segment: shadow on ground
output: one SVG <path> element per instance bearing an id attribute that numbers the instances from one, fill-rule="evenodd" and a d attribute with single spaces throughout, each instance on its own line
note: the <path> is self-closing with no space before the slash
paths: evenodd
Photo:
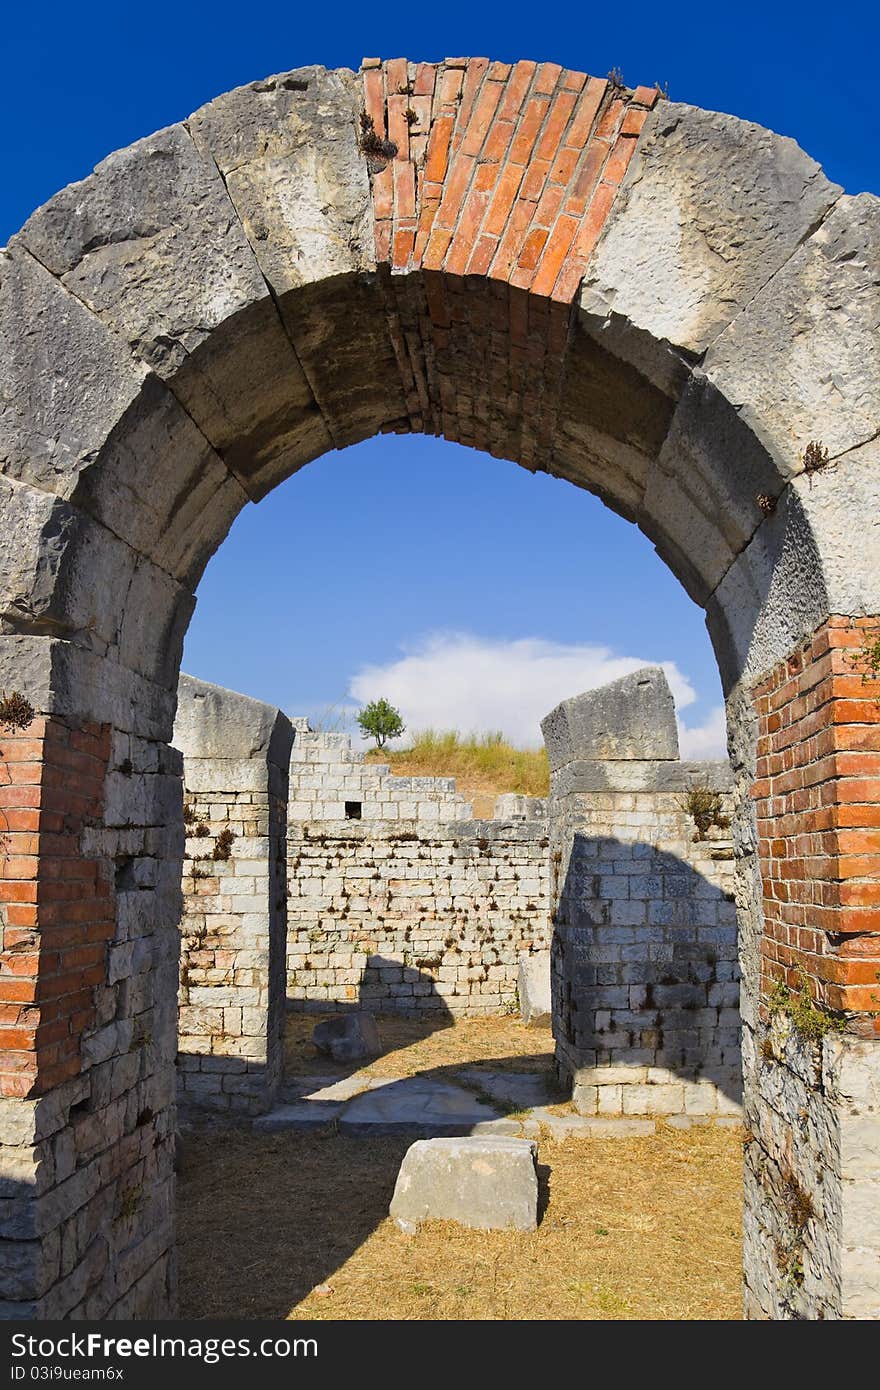
<path id="1" fill-rule="evenodd" d="M 342 1134 L 332 1125 L 317 1133 L 260 1133 L 242 1125 L 186 1134 L 179 1184 L 180 1317 L 185 1318 L 469 1319 L 477 1318 L 738 1317 L 738 1212 L 741 1188 L 738 1136 L 730 1130 L 666 1131 L 648 1137 L 539 1142 L 540 1224 L 535 1234 L 469 1231 L 444 1223 L 428 1223 L 415 1238 L 402 1235 L 387 1216 L 400 1163 L 414 1135 L 363 1138 Z M 526 1030 L 518 1020 L 467 1021 L 427 1034 L 411 1020 L 383 1017 L 378 1020 L 386 1051 L 371 1065 L 389 1077 L 411 1072 L 430 1079 L 455 1080 L 464 1066 L 496 1075 L 529 1069 L 551 1075 L 550 1031 Z M 329 1063 L 293 1036 L 293 1074 L 330 1073 Z M 352 1066 L 333 1069 L 337 1078 L 352 1074 Z M 294 1033 L 305 1027 L 295 1016 L 288 1020 Z"/>
<path id="2" fill-rule="evenodd" d="M 417 1134 L 363 1136 L 341 1133 L 334 1122 L 314 1132 L 261 1132 L 243 1121 L 234 1125 L 208 1120 L 183 1136 L 178 1174 L 178 1245 L 181 1318 L 283 1318 L 317 1286 L 324 1285 L 385 1220 L 402 1158 Z M 299 1094 L 300 1078 L 317 1075 L 340 1083 L 363 1075 L 411 1078 L 461 1088 L 461 1072 L 467 1070 L 469 1092 L 480 1096 L 473 1076 L 532 1071 L 546 1076 L 549 1099 L 557 1094 L 552 1089 L 552 1036 L 548 1030 L 528 1030 L 516 1020 L 498 1020 L 494 1030 L 482 1020 L 464 1020 L 455 1025 L 451 1015 L 414 1019 L 398 1015 L 378 1016 L 383 1054 L 367 1061 L 336 1063 L 316 1049 L 310 1038 L 319 1015 L 293 1012 L 288 1015 L 285 1086 L 280 1102 Z M 539 1164 L 539 1221 L 550 1200 L 550 1170 Z M 488 1046 L 499 1028 L 511 1034 L 511 1051 L 498 1055 Z M 488 1094 L 478 1099 L 502 1116 L 508 1106 Z M 472 1125 L 450 1125 L 449 1133 L 470 1133 Z M 478 1039 L 470 1048 L 462 1045 L 462 1032 Z M 438 1056 L 439 1065 L 429 1065 L 429 1053 Z M 534 1051 L 521 1050 L 534 1037 Z"/>

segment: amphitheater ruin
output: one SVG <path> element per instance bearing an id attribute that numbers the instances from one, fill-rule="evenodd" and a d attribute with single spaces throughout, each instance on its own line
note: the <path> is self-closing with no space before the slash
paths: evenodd
<path id="1" fill-rule="evenodd" d="M 273 1104 L 284 1002 L 344 1008 L 354 994 L 390 1007 L 483 1010 L 511 999 L 513 958 L 551 946 L 557 1063 L 582 1114 L 735 1114 L 741 1065 L 744 1127 L 744 1309 L 750 1319 L 880 1317 L 880 687 L 880 279 L 880 201 L 843 193 L 795 143 L 754 125 L 550 64 L 366 59 L 359 73 L 308 67 L 252 82 L 119 153 L 35 212 L 0 256 L 0 499 L 0 641 L 2 1316 L 10 1318 L 142 1318 L 175 1315 L 174 1203 L 175 1061 L 183 1104 L 260 1112 Z M 564 701 L 544 723 L 553 781 L 547 807 L 504 804 L 493 821 L 475 822 L 449 785 L 405 787 L 275 709 L 183 679 L 178 702 L 181 649 L 200 576 L 239 511 L 318 456 L 384 431 L 438 434 L 587 488 L 640 527 L 705 615 L 726 695 L 730 765 L 699 773 L 723 809 L 704 832 L 687 809 L 695 771 L 678 763 L 667 717 L 613 745 L 592 696 Z M 665 694 L 650 673 L 631 703 Z"/>

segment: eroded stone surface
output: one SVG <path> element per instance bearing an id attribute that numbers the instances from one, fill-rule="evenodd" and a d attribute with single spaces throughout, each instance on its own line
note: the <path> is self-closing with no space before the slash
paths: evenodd
<path id="1" fill-rule="evenodd" d="M 199 153 L 187 129 L 178 124 L 108 157 L 87 179 L 64 190 L 33 215 L 14 242 L 23 244 L 145 362 L 169 383 L 189 413 L 255 497 L 263 490 L 255 477 L 265 465 L 289 471 L 331 446 L 308 384 L 284 330 L 251 247 L 212 159 Z"/>
<path id="2" fill-rule="evenodd" d="M 536 1168 L 537 1143 L 517 1138 L 479 1136 L 460 1139 L 447 1138 L 416 1141 L 407 1152 L 401 1166 L 390 1208 L 390 1215 L 405 1232 L 413 1232 L 424 1219 L 452 1220 L 468 1227 L 485 1230 L 534 1230 L 537 1226 L 538 1185 Z"/>
<path id="3" fill-rule="evenodd" d="M 214 163 L 201 157 L 185 127 L 177 124 L 103 159 L 90 177 L 68 186 L 32 215 L 12 244 L 20 242 L 79 298 L 125 338 L 149 366 L 163 376 L 172 376 L 221 322 L 268 293 Z"/>
<path id="4" fill-rule="evenodd" d="M 664 672 L 658 667 L 645 667 L 618 680 L 564 701 L 542 720 L 541 725 L 552 772 L 576 760 L 602 761 L 636 759 L 673 760 L 678 759 L 678 738 L 674 704 Z"/>
<path id="5" fill-rule="evenodd" d="M 876 348 L 880 303 L 880 201 L 870 194 L 841 198 L 828 216 L 713 345 L 704 362 L 707 375 L 740 412 L 744 421 L 790 473 L 802 472 L 804 451 L 812 440 L 823 445 L 832 459 L 876 437 L 880 428 L 880 363 Z"/>
<path id="6" fill-rule="evenodd" d="M 366 162 L 358 146 L 359 84 L 352 73 L 313 66 L 275 75 L 220 96 L 194 113 L 187 123 L 196 143 L 218 166 L 265 276 L 277 295 L 304 284 L 373 265 L 372 212 Z"/>
<path id="7" fill-rule="evenodd" d="M 81 472 L 92 464 L 110 435 L 138 399 L 147 375 L 147 368 L 133 360 L 124 342 L 120 341 L 21 246 L 0 253 L 0 342 L 2 349 L 0 432 L 0 466 L 3 472 L 68 498 L 74 492 Z"/>
<path id="8" fill-rule="evenodd" d="M 186 757 L 202 760 L 244 761 L 259 757 L 283 767 L 287 761 L 293 737 L 289 721 L 278 709 L 252 698 L 197 679 L 182 673 L 178 685 L 178 705 L 175 723 L 175 742 Z"/>
<path id="9" fill-rule="evenodd" d="M 652 112 L 622 191 L 623 205 L 610 225 L 584 281 L 580 306 L 600 324 L 609 314 L 626 320 L 655 337 L 695 354 L 701 353 L 738 312 L 768 281 L 831 208 L 842 190 L 827 180 L 819 166 L 792 141 L 746 121 L 674 102 L 660 101 Z"/>

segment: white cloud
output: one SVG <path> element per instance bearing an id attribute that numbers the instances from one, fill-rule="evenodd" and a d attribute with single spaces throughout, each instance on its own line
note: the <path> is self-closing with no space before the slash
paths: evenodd
<path id="1" fill-rule="evenodd" d="M 650 663 L 640 657 L 619 655 L 607 647 L 589 644 L 565 644 L 530 638 L 507 641 L 458 632 L 435 632 L 388 664 L 363 667 L 351 680 L 349 694 L 360 703 L 383 696 L 400 709 L 409 730 L 458 728 L 461 732 L 500 730 L 518 746 L 540 746 L 540 721 L 560 700 L 606 683 Z M 724 756 L 723 714 L 720 725 L 715 710 L 706 724 L 692 730 L 682 729 L 683 756 Z M 693 687 L 674 662 L 662 662 L 679 711 L 692 704 L 697 698 Z"/>
<path id="2" fill-rule="evenodd" d="M 727 731 L 724 705 L 717 705 L 711 709 L 704 723 L 690 728 L 685 726 L 679 718 L 679 736 L 681 757 L 686 760 L 727 759 Z"/>

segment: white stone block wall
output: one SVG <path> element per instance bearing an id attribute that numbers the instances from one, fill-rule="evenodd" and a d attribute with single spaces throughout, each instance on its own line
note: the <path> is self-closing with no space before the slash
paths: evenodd
<path id="1" fill-rule="evenodd" d="M 197 792 L 185 785 L 185 813 L 190 819 L 185 850 L 179 1007 L 178 1098 L 182 1105 L 258 1113 L 266 1108 L 281 1078 L 284 985 L 278 974 L 286 876 L 278 854 L 283 842 L 285 798 L 269 791 L 238 793 L 218 788 Z M 234 835 L 228 860 L 213 858 L 226 833 Z"/>
<path id="2" fill-rule="evenodd" d="M 295 737 L 290 766 L 290 794 L 289 817 L 292 822 L 340 821 L 350 819 L 378 822 L 412 821 L 428 824 L 470 820 L 473 808 L 456 790 L 455 779 L 434 777 L 399 777 L 391 774 L 388 765 L 367 762 L 362 751 L 353 749 L 350 735 L 310 731 L 305 720 L 298 719 L 294 721 Z"/>
<path id="3" fill-rule="evenodd" d="M 289 874 L 288 997 L 300 1009 L 331 1010 L 359 1003 L 373 1010 L 474 1016 L 516 1008 L 518 955 L 549 947 L 549 861 L 546 823 L 466 822 L 438 823 L 434 829 L 416 820 L 406 822 L 352 821 L 289 825 Z"/>

